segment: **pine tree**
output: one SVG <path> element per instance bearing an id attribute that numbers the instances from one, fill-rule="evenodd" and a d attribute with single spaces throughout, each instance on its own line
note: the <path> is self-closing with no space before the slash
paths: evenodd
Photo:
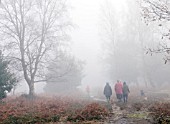
<path id="1" fill-rule="evenodd" d="M 9 65 L 9 61 L 5 60 L 1 51 L 0 52 L 0 100 L 6 97 L 8 92 L 10 92 L 12 89 L 16 84 L 18 82 L 16 78 L 9 70 L 8 65 Z"/>

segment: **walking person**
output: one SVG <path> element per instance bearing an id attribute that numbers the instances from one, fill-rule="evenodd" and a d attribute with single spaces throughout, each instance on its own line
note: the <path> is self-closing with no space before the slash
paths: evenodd
<path id="1" fill-rule="evenodd" d="M 108 103 L 110 100 L 111 94 L 112 96 L 112 91 L 111 87 L 108 82 L 107 82 L 104 88 L 104 94 L 107 100 Z"/>
<path id="2" fill-rule="evenodd" d="M 123 84 L 123 97 L 124 103 L 127 103 L 128 98 L 128 94 L 130 93 L 130 91 L 128 86 L 125 81 Z"/>
<path id="3" fill-rule="evenodd" d="M 122 96 L 123 92 L 122 90 L 123 86 L 121 82 L 122 81 L 117 80 L 117 84 L 116 82 L 115 87 L 116 96 L 119 102 L 122 100 Z"/>

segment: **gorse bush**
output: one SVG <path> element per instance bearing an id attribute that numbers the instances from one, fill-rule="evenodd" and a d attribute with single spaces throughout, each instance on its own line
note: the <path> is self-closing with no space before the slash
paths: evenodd
<path id="1" fill-rule="evenodd" d="M 11 91 L 11 90 L 16 84 L 18 82 L 15 76 L 13 76 L 15 75 L 11 73 L 8 67 L 9 63 L 9 61 L 5 60 L 3 56 L 1 50 L 0 52 L 0 100 L 6 97 L 7 93 Z"/>

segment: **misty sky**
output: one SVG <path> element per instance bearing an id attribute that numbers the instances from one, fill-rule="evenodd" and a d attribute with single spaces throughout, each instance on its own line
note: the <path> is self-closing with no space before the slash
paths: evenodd
<path id="1" fill-rule="evenodd" d="M 100 10 L 102 2 L 101 0 L 72 0 L 72 5 L 73 7 L 71 15 L 73 20 L 73 24 L 74 22 L 78 27 L 74 29 L 71 35 L 73 43 L 73 51 L 76 56 L 77 57 L 81 59 L 86 61 L 85 72 L 86 77 L 83 79 L 82 84 L 86 85 L 87 84 L 92 84 L 94 85 L 101 84 L 103 80 L 104 82 L 104 77 L 102 77 L 101 72 L 101 63 L 100 59 L 101 51 L 101 39 L 99 36 L 99 25 L 101 12 Z"/>
<path id="2" fill-rule="evenodd" d="M 87 85 L 85 84 L 90 84 L 95 86 L 98 85 L 105 84 L 105 82 L 110 81 L 103 73 L 102 70 L 101 55 L 102 57 L 102 43 L 100 35 L 101 26 L 100 26 L 102 19 L 102 8 L 104 3 L 105 5 L 106 1 L 107 0 L 72 0 L 72 4 L 73 8 L 71 12 L 71 16 L 73 20 L 73 24 L 74 22 L 78 27 L 71 33 L 72 41 L 74 42 L 73 47 L 73 51 L 76 56 L 81 59 L 86 61 L 86 65 L 85 70 L 86 77 L 83 79 L 82 84 Z M 124 2 L 124 0 L 120 0 L 118 1 L 110 1 L 114 4 L 113 5 L 118 12 L 120 12 L 123 7 L 125 7 Z"/>

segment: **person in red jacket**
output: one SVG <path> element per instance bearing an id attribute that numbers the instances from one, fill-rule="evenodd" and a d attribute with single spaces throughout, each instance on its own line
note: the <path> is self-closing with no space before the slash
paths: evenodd
<path id="1" fill-rule="evenodd" d="M 117 80 L 117 83 L 115 85 L 115 91 L 117 99 L 120 101 L 122 100 L 123 89 L 123 85 L 122 85 L 121 81 Z"/>

